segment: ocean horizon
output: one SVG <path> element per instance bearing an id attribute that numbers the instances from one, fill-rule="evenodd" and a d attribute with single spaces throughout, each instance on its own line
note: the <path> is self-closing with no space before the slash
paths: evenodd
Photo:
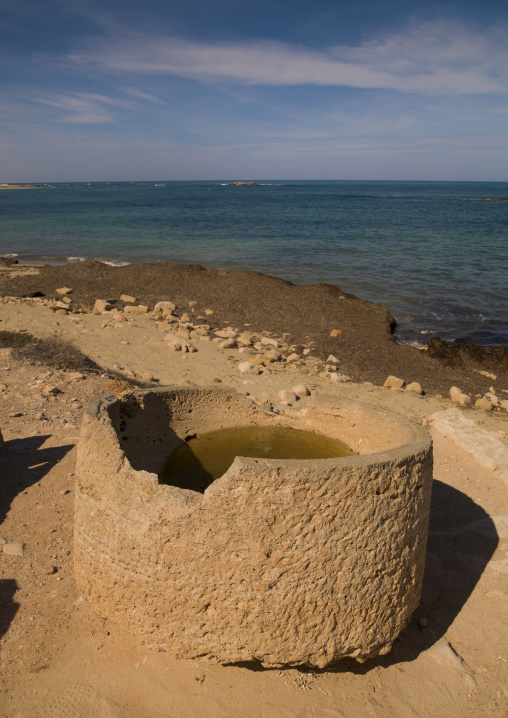
<path id="1" fill-rule="evenodd" d="M 15 257 L 22 263 L 56 264 L 96 260 L 119 266 L 134 262 L 162 261 L 200 264 L 208 268 L 247 269 L 284 278 L 297 284 L 329 283 L 357 296 L 387 307 L 397 322 L 396 338 L 399 342 L 423 345 L 436 333 L 444 340 L 494 346 L 508 346 L 508 202 L 496 200 L 508 197 L 508 182 L 474 182 L 257 180 L 254 186 L 231 185 L 232 180 L 185 181 L 158 181 L 54 183 L 28 189 L 0 190 L 0 255 Z"/>

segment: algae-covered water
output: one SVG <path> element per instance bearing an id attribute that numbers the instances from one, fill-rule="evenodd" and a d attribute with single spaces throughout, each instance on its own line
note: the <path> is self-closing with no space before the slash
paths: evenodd
<path id="1" fill-rule="evenodd" d="M 237 456 L 270 459 L 318 459 L 351 456 L 355 453 L 343 442 L 314 432 L 286 427 L 247 426 L 217 430 L 193 437 L 177 449 L 169 458 L 159 478 L 161 482 L 181 488 L 202 492 L 216 479 L 222 476 L 229 468 Z"/>

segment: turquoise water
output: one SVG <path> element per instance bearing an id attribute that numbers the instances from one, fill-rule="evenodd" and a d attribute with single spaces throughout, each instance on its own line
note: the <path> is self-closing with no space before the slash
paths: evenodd
<path id="1" fill-rule="evenodd" d="M 431 336 L 420 332 L 436 331 L 442 338 L 488 345 L 508 345 L 508 201 L 485 201 L 482 197 L 508 197 L 508 183 L 311 181 L 271 182 L 251 187 L 228 186 L 219 182 L 171 182 L 60 184 L 33 189 L 0 191 L 0 254 L 17 256 L 20 261 L 54 263 L 95 259 L 117 263 L 161 260 L 201 264 L 209 268 L 245 268 L 282 277 L 296 283 L 328 282 L 356 295 L 387 306 L 398 322 L 398 341 L 422 343 Z"/>

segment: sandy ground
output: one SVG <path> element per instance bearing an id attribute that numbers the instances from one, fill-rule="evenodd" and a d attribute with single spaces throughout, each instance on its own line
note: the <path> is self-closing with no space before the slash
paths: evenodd
<path id="1" fill-rule="evenodd" d="M 201 661 L 177 660 L 139 645 L 124 629 L 99 618 L 77 593 L 73 580 L 72 545 L 75 456 L 81 414 L 89 399 L 103 393 L 119 393 L 126 387 L 121 381 L 92 374 L 81 380 L 70 373 L 19 363 L 5 350 L 0 350 L 0 425 L 5 443 L 0 453 L 0 536 L 3 543 L 23 542 L 23 556 L 0 554 L 1 602 L 1 672 L 0 715 L 7 717 L 117 718 L 256 717 L 411 717 L 508 716 L 507 586 L 508 580 L 508 499 L 505 485 L 464 451 L 433 430 L 435 450 L 434 488 L 426 573 L 421 606 L 388 655 L 361 665 L 348 660 L 323 673 L 307 669 L 265 670 L 256 665 L 219 666 Z M 137 315 L 121 322 L 97 314 L 57 315 L 47 307 L 3 303 L 0 307 L 0 330 L 26 330 L 37 336 L 57 335 L 73 341 L 104 369 L 116 368 L 138 376 L 150 374 L 161 386 L 182 382 L 221 383 L 249 393 L 256 400 L 270 400 L 277 408 L 277 392 L 303 383 L 314 392 L 342 395 L 385 406 L 420 420 L 451 405 L 449 401 L 354 383 L 335 383 L 319 375 L 318 361 L 310 359 L 292 366 L 276 361 L 257 376 L 247 377 L 238 371 L 239 362 L 249 358 L 249 353 L 221 349 L 213 342 L 195 342 L 197 353 L 169 352 L 160 331 L 148 316 Z M 506 442 L 508 420 L 505 412 L 486 412 L 468 409 L 467 415 Z M 62 392 L 47 399 L 36 389 L 41 379 L 58 387 Z"/>

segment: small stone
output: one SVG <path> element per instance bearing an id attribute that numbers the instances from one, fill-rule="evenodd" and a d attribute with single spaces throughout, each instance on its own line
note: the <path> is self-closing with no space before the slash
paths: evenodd
<path id="1" fill-rule="evenodd" d="M 136 300 L 136 298 L 130 295 L 124 294 L 123 293 L 120 297 L 120 301 L 121 301 L 125 303 L 134 303 Z"/>
<path id="2" fill-rule="evenodd" d="M 272 338 L 268 337 L 262 337 L 261 340 L 261 344 L 265 346 L 271 346 L 277 349 L 280 345 L 280 343 L 276 340 Z"/>
<path id="3" fill-rule="evenodd" d="M 338 329 L 332 329 L 330 333 L 330 337 L 336 337 L 341 335 L 342 334 L 342 330 Z"/>
<path id="4" fill-rule="evenodd" d="M 493 392 L 491 387 L 491 390 L 484 395 L 484 398 L 488 400 L 494 406 L 500 406 L 500 401 L 498 396 Z"/>
<path id="5" fill-rule="evenodd" d="M 250 346 L 252 343 L 253 339 L 252 334 L 247 332 L 244 332 L 237 337 L 237 342 L 242 345 L 245 346 Z"/>
<path id="6" fill-rule="evenodd" d="M 278 394 L 278 399 L 280 403 L 284 402 L 287 404 L 295 402 L 297 400 L 297 396 L 294 391 L 286 390 L 281 390 Z"/>
<path id="7" fill-rule="evenodd" d="M 167 348 L 172 351 L 182 351 L 182 347 L 178 341 L 177 340 L 173 340 L 167 343 Z"/>
<path id="8" fill-rule="evenodd" d="M 154 380 L 152 373 L 148 372 L 145 372 L 141 373 L 141 379 L 145 382 L 153 382 Z"/>
<path id="9" fill-rule="evenodd" d="M 105 311 L 109 311 L 113 309 L 113 306 L 106 300 L 97 299 L 95 302 L 94 307 L 94 311 L 102 312 Z"/>
<path id="10" fill-rule="evenodd" d="M 274 349 L 270 351 L 265 353 L 264 353 L 262 358 L 268 362 L 271 363 L 279 361 L 282 357 L 282 354 L 278 351 Z"/>
<path id="11" fill-rule="evenodd" d="M 246 373 L 256 375 L 261 373 L 261 369 L 260 369 L 259 365 L 249 361 L 239 363 L 238 368 L 241 373 Z"/>
<path id="12" fill-rule="evenodd" d="M 62 287 L 55 290 L 56 293 L 60 295 L 67 295 L 72 293 L 74 289 L 66 287 Z"/>
<path id="13" fill-rule="evenodd" d="M 213 314 L 214 313 L 212 309 L 205 309 L 204 313 L 208 316 Z"/>
<path id="14" fill-rule="evenodd" d="M 126 322 L 127 320 L 123 313 L 117 312 L 114 313 L 112 317 L 116 322 Z"/>
<path id="15" fill-rule="evenodd" d="M 217 337 L 226 339 L 229 338 L 234 338 L 238 337 L 238 333 L 234 330 L 230 329 L 226 329 L 222 330 L 219 330 L 214 333 Z"/>
<path id="16" fill-rule="evenodd" d="M 24 416 L 23 412 L 15 411 L 16 412 L 11 412 L 9 415 L 9 417 L 15 418 Z"/>
<path id="17" fill-rule="evenodd" d="M 49 384 L 41 384 L 39 387 L 40 392 L 45 396 L 47 397 L 51 396 L 55 396 L 63 392 L 59 389 L 53 385 Z"/>
<path id="18" fill-rule="evenodd" d="M 7 385 L 3 383 L 0 383 L 0 392 L 6 391 L 7 389 Z"/>
<path id="19" fill-rule="evenodd" d="M 485 411 L 491 411 L 494 407 L 493 405 L 488 399 L 484 398 L 479 398 L 481 399 L 477 399 L 475 403 L 475 407 L 481 409 Z"/>
<path id="20" fill-rule="evenodd" d="M 406 386 L 406 391 L 411 391 L 420 395 L 422 395 L 423 391 L 421 385 L 417 382 L 413 382 Z"/>
<path id="21" fill-rule="evenodd" d="M 148 306 L 144 305 L 127 305 L 124 309 L 124 313 L 128 313 L 147 314 L 148 312 Z"/>
<path id="22" fill-rule="evenodd" d="M 339 362 L 339 361 L 335 356 L 330 354 L 325 362 L 333 364 L 338 364 Z"/>
<path id="23" fill-rule="evenodd" d="M 55 566 L 51 566 L 47 569 L 46 574 L 47 575 L 53 575 L 57 573 L 57 567 Z"/>
<path id="24" fill-rule="evenodd" d="M 300 360 L 300 356 L 296 353 L 291 353 L 287 358 L 287 362 L 295 362 Z"/>
<path id="25" fill-rule="evenodd" d="M 71 408 L 76 409 L 80 409 L 82 408 L 82 404 L 78 401 L 72 401 L 71 404 Z"/>
<path id="26" fill-rule="evenodd" d="M 309 396 L 311 392 L 310 391 L 305 385 L 301 384 L 294 387 L 292 389 L 296 396 L 300 398 L 302 397 Z"/>
<path id="27" fill-rule="evenodd" d="M 70 305 L 72 303 L 72 299 L 69 297 L 67 296 L 62 299 L 62 300 L 66 305 Z"/>
<path id="28" fill-rule="evenodd" d="M 12 542 L 8 543 L 3 543 L 3 552 L 8 555 L 17 556 L 23 556 L 24 552 L 24 544 L 21 542 Z"/>
<path id="29" fill-rule="evenodd" d="M 450 396 L 453 401 L 463 406 L 467 406 L 471 404 L 471 397 L 463 392 L 457 387 L 453 386 L 450 390 Z"/>
<path id="30" fill-rule="evenodd" d="M 233 339 L 225 339 L 225 340 L 221 342 L 218 344 L 219 348 L 223 349 L 227 349 L 234 348 L 236 345 L 236 341 Z"/>
<path id="31" fill-rule="evenodd" d="M 191 307 L 191 308 L 197 305 L 197 301 L 196 300 L 192 300 L 188 302 L 189 307 Z"/>
<path id="32" fill-rule="evenodd" d="M 336 382 L 346 383 L 350 381 L 351 381 L 350 377 L 347 375 L 336 372 L 333 372 L 329 374 L 329 376 L 331 381 Z"/>
<path id="33" fill-rule="evenodd" d="M 68 377 L 67 378 L 73 381 L 81 381 L 86 379 L 85 375 L 79 372 L 69 372 L 66 376 Z"/>
<path id="34" fill-rule="evenodd" d="M 175 309 L 175 304 L 169 301 L 161 301 L 156 304 L 153 311 L 151 316 L 155 319 L 168 319 L 172 314 Z"/>
<path id="35" fill-rule="evenodd" d="M 389 376 L 388 376 L 384 384 L 385 387 L 389 387 L 402 388 L 404 387 L 405 381 L 402 379 L 391 375 Z"/>

